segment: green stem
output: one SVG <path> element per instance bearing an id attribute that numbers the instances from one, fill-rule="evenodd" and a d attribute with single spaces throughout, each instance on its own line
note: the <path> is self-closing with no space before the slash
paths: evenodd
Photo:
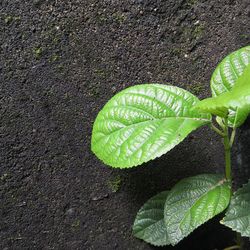
<path id="1" fill-rule="evenodd" d="M 243 245 L 242 242 L 241 234 L 239 233 L 236 234 L 237 245 L 238 245 L 240 250 L 242 250 Z"/>
<path id="2" fill-rule="evenodd" d="M 228 247 L 223 250 L 229 250 L 240 249 L 240 246 L 236 245 L 234 246 Z"/>
<path id="3" fill-rule="evenodd" d="M 230 146 L 232 147 L 235 137 L 236 133 L 236 128 L 234 128 L 231 134 L 230 141 Z"/>
<path id="4" fill-rule="evenodd" d="M 236 131 L 235 127 L 233 130 L 230 137 L 229 136 L 228 120 L 226 119 L 223 121 L 225 122 L 224 131 L 224 137 L 223 137 L 225 156 L 225 173 L 227 180 L 231 181 L 232 180 L 231 167 L 231 148 L 233 144 L 235 137 Z M 237 234 L 237 245 L 223 249 L 225 250 L 242 249 L 241 235 Z"/>
<path id="5" fill-rule="evenodd" d="M 224 137 L 225 136 L 224 132 L 219 129 L 212 123 L 211 122 L 211 126 L 212 130 L 213 130 L 221 136 Z"/>
<path id="6" fill-rule="evenodd" d="M 224 137 L 224 142 L 225 158 L 225 168 L 226 178 L 231 181 L 232 177 L 231 176 L 231 150 L 230 143 L 228 135 Z"/>
<path id="7" fill-rule="evenodd" d="M 225 119 L 224 135 L 223 140 L 224 144 L 225 158 L 225 170 L 226 178 L 231 181 L 232 178 L 231 173 L 231 146 L 229 136 L 228 126 L 227 119 Z"/>
<path id="8" fill-rule="evenodd" d="M 229 134 L 228 120 L 227 118 L 223 120 L 223 123 L 219 124 L 221 127 L 223 131 L 222 131 L 212 124 L 211 125 L 212 130 L 213 130 L 223 137 L 224 150 L 225 154 L 225 171 L 226 179 L 230 181 L 230 183 L 232 179 L 231 168 L 231 148 L 235 139 L 236 129 L 234 128 L 230 137 Z M 237 234 L 237 245 L 232 246 L 224 249 L 225 250 L 242 249 L 241 235 Z"/>

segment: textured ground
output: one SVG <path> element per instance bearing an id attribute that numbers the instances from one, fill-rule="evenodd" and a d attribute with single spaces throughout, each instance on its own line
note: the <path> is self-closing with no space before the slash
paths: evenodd
<path id="1" fill-rule="evenodd" d="M 90 138 L 92 124 L 99 110 L 112 95 L 125 87 L 147 82 L 170 83 L 187 89 L 202 98 L 210 95 L 209 80 L 214 67 L 227 53 L 250 43 L 250 6 L 248 0 L 123 0 L 33 0 L 0 0 L 0 7 L 0 213 L 0 249 L 88 249 L 111 249 L 127 250 L 141 249 L 145 250 L 156 249 L 132 237 L 131 226 L 137 211 L 148 198 L 160 191 L 169 188 L 181 178 L 192 175 L 207 172 L 220 172 L 223 165 L 223 152 L 220 142 L 216 136 L 207 129 L 203 128 L 189 136 L 185 141 L 165 156 L 135 169 L 123 171 L 110 169 L 102 164 L 90 151 Z M 163 249 L 219 250 L 233 243 L 233 237 L 228 230 L 212 221 L 207 227 L 203 227 L 176 248 L 168 247 Z M 248 122 L 238 135 L 238 143 L 234 164 L 240 167 L 235 173 L 238 185 L 250 176 L 247 166 L 250 161 L 248 136 L 250 132 Z"/>

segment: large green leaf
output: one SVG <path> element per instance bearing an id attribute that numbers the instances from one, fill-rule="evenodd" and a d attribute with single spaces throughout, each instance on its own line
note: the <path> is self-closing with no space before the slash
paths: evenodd
<path id="1" fill-rule="evenodd" d="M 94 153 L 105 163 L 113 167 L 127 168 L 138 165 L 158 157 L 172 149 L 176 145 L 182 141 L 190 132 L 199 127 L 210 122 L 211 118 L 209 114 L 201 114 L 197 111 L 190 109 L 200 100 L 189 92 L 177 87 L 157 84 L 144 84 L 131 87 L 122 91 L 116 95 L 105 105 L 96 118 L 93 129 L 91 146 Z"/>
<path id="2" fill-rule="evenodd" d="M 238 79 L 243 73 L 246 67 L 246 66 L 250 64 L 250 46 L 247 46 L 236 51 L 230 54 L 222 60 L 222 62 L 218 65 L 213 74 L 211 80 L 211 88 L 213 97 L 217 97 L 224 93 L 231 91 L 235 85 Z M 242 120 L 244 121 L 246 117 L 244 117 L 244 111 L 242 114 L 241 109 L 233 108 L 229 108 L 229 125 L 232 127 L 238 127 L 242 124 Z"/>
<path id="3" fill-rule="evenodd" d="M 223 94 L 217 97 L 209 98 L 202 101 L 197 104 L 195 107 L 205 112 L 209 112 L 222 117 L 226 117 L 230 108 L 238 111 L 235 117 L 237 121 L 237 126 L 241 125 L 247 117 L 250 111 L 250 63 L 245 69 L 242 75 L 238 79 L 234 87 L 230 91 Z"/>
<path id="4" fill-rule="evenodd" d="M 195 229 L 205 222 L 221 212 L 227 207 L 230 199 L 230 184 L 223 177 L 219 175 L 204 174 L 184 179 L 175 185 L 168 195 L 165 205 L 164 212 L 164 218 L 170 243 L 174 246 Z"/>
<path id="5" fill-rule="evenodd" d="M 247 182 L 249 183 L 244 185 L 244 186 L 234 193 L 228 209 L 224 218 L 221 222 L 223 224 L 238 232 L 243 236 L 250 237 L 250 182 Z"/>
<path id="6" fill-rule="evenodd" d="M 136 237 L 156 246 L 162 246 L 170 244 L 166 230 L 164 219 L 164 205 L 169 191 L 164 191 L 153 197 L 147 201 L 139 211 L 136 217 L 133 227 L 133 235 Z"/>

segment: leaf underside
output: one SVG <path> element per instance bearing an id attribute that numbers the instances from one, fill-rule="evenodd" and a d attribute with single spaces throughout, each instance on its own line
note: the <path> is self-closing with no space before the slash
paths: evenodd
<path id="1" fill-rule="evenodd" d="M 136 217 L 133 227 L 133 235 L 138 238 L 143 240 L 146 242 L 156 246 L 162 246 L 170 244 L 167 233 L 164 221 L 164 205 L 169 191 L 164 191 L 153 197 L 147 201 L 139 211 Z"/>
<path id="2" fill-rule="evenodd" d="M 236 110 L 238 109 L 236 118 L 237 120 L 237 126 L 243 123 L 247 117 L 250 111 L 250 63 L 245 69 L 242 75 L 238 78 L 236 83 L 230 91 L 220 95 L 221 96 L 206 99 L 198 103 L 196 107 L 197 108 L 203 111 L 209 112 L 213 114 L 217 115 L 221 117 L 227 117 L 229 108 Z"/>
<path id="3" fill-rule="evenodd" d="M 104 107 L 99 113 L 95 121 L 92 134 L 91 148 L 98 158 L 101 159 L 104 163 L 113 167 L 126 168 L 136 166 L 160 156 L 170 150 L 179 143 L 191 132 L 197 128 L 210 122 L 212 117 L 208 114 L 201 114 L 198 112 L 190 109 L 200 100 L 189 92 L 177 87 L 157 84 L 145 84 L 128 88 L 115 95 Z"/>
<path id="4" fill-rule="evenodd" d="M 243 236 L 250 237 L 250 182 L 248 182 L 248 183 L 234 193 L 228 209 L 225 216 L 221 222 L 221 223 L 235 231 L 239 232 Z"/>
<path id="5" fill-rule="evenodd" d="M 245 69 L 250 63 L 250 46 L 247 46 L 236 51 L 230 54 L 222 60 L 215 70 L 212 76 L 211 80 L 211 84 L 210 84 L 212 92 L 212 96 L 215 97 L 219 96 L 224 93 L 230 92 L 235 85 L 238 79 L 243 73 Z M 228 111 L 229 115 L 229 126 L 234 127 L 239 127 L 246 118 L 244 112 L 242 114 L 241 109 L 231 107 Z"/>
<path id="6" fill-rule="evenodd" d="M 224 210 L 228 205 L 230 198 L 230 185 L 223 177 L 219 175 L 204 174 L 184 179 L 175 185 L 168 195 L 165 205 L 164 212 L 164 218 L 170 243 L 174 246 L 195 229 L 210 219 Z"/>

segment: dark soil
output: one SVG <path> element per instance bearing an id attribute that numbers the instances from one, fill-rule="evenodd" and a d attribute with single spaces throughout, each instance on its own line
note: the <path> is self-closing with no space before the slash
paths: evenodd
<path id="1" fill-rule="evenodd" d="M 160 191 L 168 189 L 181 178 L 202 173 L 223 172 L 223 149 L 219 138 L 207 128 L 203 128 L 193 133 L 185 141 L 163 157 L 131 170 L 113 170 L 103 165 L 90 151 L 91 127 L 98 112 L 111 96 L 128 86 L 148 82 L 170 83 L 187 89 L 202 98 L 210 95 L 209 80 L 214 67 L 225 55 L 234 50 L 250 43 L 250 6 L 248 0 L 209 0 L 71 0 L 0 0 L 0 198 L 0 248 L 5 250 L 14 249 L 111 249 L 129 250 L 140 249 L 157 249 L 134 238 L 131 234 L 131 227 L 137 211 L 148 198 Z M 219 218 L 201 227 L 175 248 L 169 247 L 160 249 L 203 250 L 220 250 L 227 246 L 234 244 L 234 234 L 218 223 Z M 248 168 L 250 162 L 249 123 L 247 123 L 238 134 L 235 150 L 235 168 L 236 186 L 242 184 L 250 175 Z"/>

